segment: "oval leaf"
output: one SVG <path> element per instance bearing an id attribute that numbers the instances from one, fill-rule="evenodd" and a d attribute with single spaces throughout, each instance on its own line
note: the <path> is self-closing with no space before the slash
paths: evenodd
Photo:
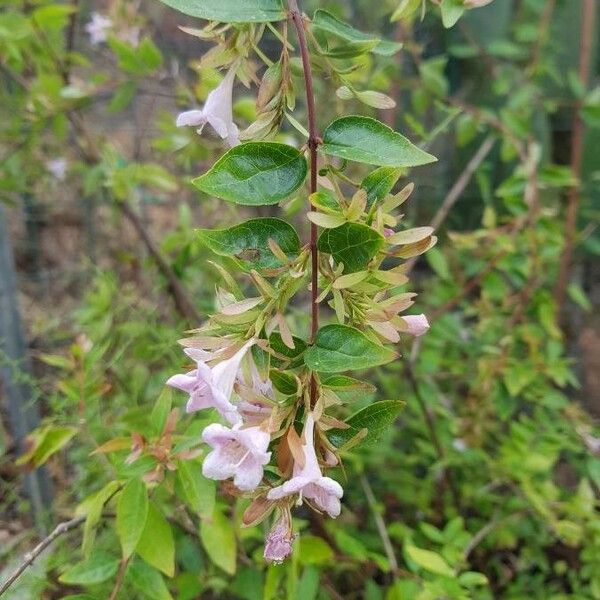
<path id="1" fill-rule="evenodd" d="M 222 22 L 265 22 L 282 20 L 287 17 L 281 0 L 235 0 L 221 0 L 217 1 L 211 0 L 160 0 L 165 4 L 187 15 L 204 19 Z"/>
<path id="2" fill-rule="evenodd" d="M 249 142 L 235 147 L 230 150 L 217 161 L 209 171 L 192 182 L 197 188 L 206 193 L 236 204 L 255 206 L 275 204 L 286 198 L 302 185 L 307 175 L 307 164 L 303 155 L 295 148 L 284 144 L 272 142 Z"/>
<path id="3" fill-rule="evenodd" d="M 322 149 L 324 153 L 345 159 L 379 166 L 400 167 L 411 167 L 436 162 L 436 158 L 416 146 L 405 137 L 375 119 L 361 116 L 346 116 L 333 121 L 324 132 Z"/>
<path id="4" fill-rule="evenodd" d="M 160 511 L 153 503 L 149 504 L 146 522 L 142 535 L 136 548 L 136 551 L 149 565 L 154 567 L 169 577 L 174 576 L 174 563 L 175 551 L 173 534 L 171 526 Z"/>
<path id="5" fill-rule="evenodd" d="M 185 461 L 178 462 L 177 477 L 180 485 L 183 492 L 184 500 L 201 519 L 210 518 L 214 509 L 216 488 L 214 481 L 204 478 L 201 474 L 201 470 L 199 465 Z"/>
<path id="6" fill-rule="evenodd" d="M 362 180 L 360 187 L 367 192 L 367 207 L 369 207 L 375 202 L 383 201 L 393 188 L 402 173 L 402 169 L 391 167 L 379 167 L 373 171 Z"/>
<path id="7" fill-rule="evenodd" d="M 200 529 L 200 535 L 202 543 L 206 551 L 213 563 L 230 575 L 234 575 L 236 570 L 236 540 L 232 521 L 228 519 L 219 511 L 215 511 L 211 521 L 202 521 Z"/>
<path id="8" fill-rule="evenodd" d="M 59 581 L 68 585 L 92 585 L 101 583 L 113 577 L 117 571 L 119 562 L 117 558 L 101 552 L 95 552 L 88 560 L 79 563 L 69 568 L 59 577 Z"/>
<path id="9" fill-rule="evenodd" d="M 357 445 L 367 446 L 378 442 L 383 434 L 392 424 L 402 410 L 405 404 L 400 401 L 380 401 L 372 404 L 359 411 L 345 421 L 350 426 L 346 429 L 333 429 L 328 434 L 329 439 L 336 447 L 340 448 L 355 436 L 363 429 L 367 429 L 368 433 Z"/>
<path id="10" fill-rule="evenodd" d="M 318 250 L 329 254 L 334 258 L 335 262 L 344 264 L 344 274 L 352 273 L 364 269 L 370 261 L 384 245 L 384 237 L 368 226 L 357 223 L 346 223 L 338 227 L 323 231 L 318 240 Z"/>
<path id="11" fill-rule="evenodd" d="M 197 230 L 200 240 L 216 254 L 234 258 L 239 265 L 246 270 L 282 267 L 282 262 L 273 254 L 268 243 L 269 239 L 273 239 L 290 259 L 295 259 L 300 250 L 300 241 L 297 233 L 290 224 L 282 220 L 274 218 L 253 219 L 227 229 L 201 229 Z"/>
<path id="12" fill-rule="evenodd" d="M 349 326 L 335 324 L 325 326 L 318 331 L 314 345 L 308 348 L 304 355 L 304 362 L 311 370 L 330 373 L 342 372 L 350 370 L 366 369 L 387 363 L 397 357 L 396 353 L 389 349 L 373 341 L 360 331 Z"/>
<path id="13" fill-rule="evenodd" d="M 417 546 L 407 545 L 405 551 L 408 558 L 418 566 L 434 574 L 443 576 L 452 577 L 456 576 L 454 570 L 450 567 L 442 556 L 434 552 L 416 547 Z"/>
<path id="14" fill-rule="evenodd" d="M 116 515 L 116 529 L 121 545 L 124 558 L 128 558 L 133 552 L 141 537 L 145 525 L 148 512 L 148 498 L 146 485 L 140 479 L 132 479 L 123 489 L 118 499 Z"/>

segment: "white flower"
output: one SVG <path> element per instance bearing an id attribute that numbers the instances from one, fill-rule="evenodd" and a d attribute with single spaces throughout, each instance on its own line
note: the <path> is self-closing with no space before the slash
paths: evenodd
<path id="1" fill-rule="evenodd" d="M 233 477 L 235 486 L 244 491 L 253 491 L 262 481 L 264 465 L 268 464 L 272 452 L 267 452 L 271 435 L 259 427 L 250 427 L 242 430 L 240 425 L 235 425 L 232 429 L 216 423 L 205 428 L 202 434 L 202 439 L 214 449 L 204 459 L 202 470 L 204 476 L 211 479 L 222 480 Z"/>
<path id="2" fill-rule="evenodd" d="M 64 181 L 66 175 L 68 164 L 67 160 L 63 157 L 59 157 L 59 158 L 48 160 L 45 164 L 47 170 L 51 174 L 59 181 Z"/>
<path id="3" fill-rule="evenodd" d="M 410 315 L 401 317 L 407 326 L 406 332 L 416 337 L 421 336 L 427 332 L 430 327 L 427 317 L 423 314 L 417 315 Z"/>
<path id="4" fill-rule="evenodd" d="M 341 508 L 340 500 L 343 495 L 343 490 L 340 484 L 331 478 L 323 476 L 319 467 L 314 446 L 314 417 L 311 412 L 307 417 L 303 433 L 304 441 L 302 448 L 304 459 L 304 467 L 294 462 L 293 477 L 282 485 L 270 490 L 267 495 L 268 500 L 278 500 L 290 495 L 299 494 L 299 503 L 305 498 L 311 501 L 318 509 L 327 512 L 333 519 L 340 514 Z"/>
<path id="5" fill-rule="evenodd" d="M 90 21 L 85 25 L 85 29 L 89 36 L 91 45 L 95 45 L 107 41 L 108 32 L 112 27 L 113 24 L 111 19 L 96 12 L 94 12 Z"/>
<path id="6" fill-rule="evenodd" d="M 203 108 L 187 111 L 178 115 L 176 122 L 177 127 L 188 126 L 198 127 L 197 132 L 201 133 L 205 124 L 209 123 L 219 136 L 231 147 L 239 144 L 239 129 L 233 121 L 232 102 L 233 85 L 235 77 L 235 71 L 232 67 L 227 73 L 219 86 L 210 92 Z"/>
<path id="7" fill-rule="evenodd" d="M 255 343 L 253 339 L 247 342 L 231 357 L 220 362 L 213 367 L 208 366 L 204 361 L 212 355 L 201 350 L 186 349 L 186 353 L 196 361 L 197 368 L 189 373 L 175 375 L 168 380 L 166 384 L 186 392 L 190 395 L 186 408 L 187 413 L 207 408 L 215 408 L 226 419 L 233 424 L 241 422 L 241 418 L 236 407 L 231 401 L 234 383 L 240 369 L 241 362 L 248 350 Z"/>

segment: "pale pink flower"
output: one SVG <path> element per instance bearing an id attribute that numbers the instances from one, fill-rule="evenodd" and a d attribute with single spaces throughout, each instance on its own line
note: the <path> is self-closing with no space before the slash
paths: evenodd
<path id="1" fill-rule="evenodd" d="M 304 467 L 294 462 L 293 477 L 282 485 L 270 490 L 267 495 L 268 500 L 277 500 L 292 495 L 299 494 L 298 503 L 301 503 L 303 498 L 310 500 L 318 509 L 328 513 L 331 517 L 335 518 L 340 514 L 341 508 L 340 500 L 343 495 L 343 490 L 340 484 L 331 478 L 322 475 L 318 462 L 314 446 L 314 417 L 310 412 L 306 419 L 303 436 L 304 442 L 302 449 L 305 461 Z"/>
<path id="2" fill-rule="evenodd" d="M 196 369 L 185 374 L 173 375 L 165 384 L 189 393 L 189 398 L 186 408 L 187 413 L 207 408 L 215 408 L 226 419 L 233 424 L 241 422 L 241 418 L 236 407 L 231 401 L 234 383 L 240 369 L 241 362 L 248 350 L 254 343 L 253 339 L 247 342 L 231 357 L 220 362 L 211 368 L 204 361 L 213 355 L 200 350 L 186 349 L 186 353 L 196 361 Z"/>
<path id="3" fill-rule="evenodd" d="M 233 85 L 235 77 L 235 71 L 232 67 L 227 73 L 219 86 L 210 92 L 203 108 L 191 110 L 179 114 L 176 121 L 177 127 L 188 126 L 195 126 L 200 135 L 205 124 L 209 123 L 219 136 L 231 147 L 239 144 L 239 131 L 237 126 L 233 121 L 232 103 Z"/>
<path id="4" fill-rule="evenodd" d="M 416 337 L 421 336 L 427 332 L 430 327 L 427 317 L 423 314 L 417 315 L 410 315 L 401 317 L 407 326 L 406 332 Z"/>
<path id="5" fill-rule="evenodd" d="M 273 524 L 271 529 L 265 540 L 264 557 L 268 562 L 280 563 L 291 555 L 293 542 L 295 538 L 292 527 L 291 511 L 288 505 L 280 509 L 280 514 Z"/>
<path id="6" fill-rule="evenodd" d="M 202 470 L 203 474 L 208 479 L 223 480 L 233 477 L 235 486 L 244 491 L 253 491 L 260 483 L 262 479 L 264 466 L 269 462 L 271 455 L 267 450 L 270 440 L 270 434 L 259 427 L 251 427 L 243 429 L 239 424 L 231 428 L 215 423 L 205 428 L 202 434 L 202 439 L 214 449 L 204 459 Z"/>
<path id="7" fill-rule="evenodd" d="M 384 232 L 384 237 L 387 238 L 395 234 L 396 233 L 393 229 L 385 227 L 384 226 L 383 234 Z"/>
<path id="8" fill-rule="evenodd" d="M 56 180 L 61 181 L 65 181 L 68 165 L 67 159 L 63 157 L 59 157 L 54 159 L 48 160 L 45 164 L 47 170 Z"/>
<path id="9" fill-rule="evenodd" d="M 97 12 L 94 12 L 90 21 L 85 25 L 85 29 L 90 39 L 90 43 L 94 46 L 107 40 L 109 30 L 112 28 L 113 24 L 111 19 Z"/>

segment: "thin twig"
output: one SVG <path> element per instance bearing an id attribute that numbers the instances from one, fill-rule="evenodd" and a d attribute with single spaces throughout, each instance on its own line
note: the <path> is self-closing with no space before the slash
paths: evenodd
<path id="1" fill-rule="evenodd" d="M 116 600 L 119 592 L 123 584 L 125 575 L 130 561 L 131 557 L 121 559 L 118 570 L 114 585 L 108 600 Z"/>
<path id="2" fill-rule="evenodd" d="M 31 551 L 25 555 L 22 562 L 8 578 L 0 585 L 0 597 L 11 587 L 29 566 L 39 557 L 42 552 L 52 544 L 55 540 L 81 525 L 85 520 L 87 516 L 83 515 L 61 523 Z"/>
<path id="3" fill-rule="evenodd" d="M 569 275 L 575 244 L 580 186 L 578 184 L 571 187 L 568 192 L 565 228 L 565 244 L 560 260 L 558 277 L 554 292 L 554 297 L 559 313 L 564 304 Z M 578 79 L 585 88 L 589 84 L 594 27 L 596 12 L 597 0 L 583 0 L 583 4 L 579 61 Z M 580 114 L 580 106 L 577 106 L 573 117 L 573 129 L 571 147 L 571 170 L 576 179 L 580 179 L 582 172 L 585 126 Z"/>
<path id="4" fill-rule="evenodd" d="M 368 503 L 373 515 L 374 520 L 393 574 L 395 577 L 398 573 L 399 567 L 391 540 L 387 531 L 386 525 L 381 514 L 380 513 L 377 508 L 377 502 L 372 489 L 368 480 L 364 474 L 361 474 L 360 478 L 360 482 L 365 494 Z"/>
<path id="5" fill-rule="evenodd" d="M 317 129 L 316 111 L 310 59 L 304 26 L 304 20 L 299 8 L 297 0 L 287 0 L 291 19 L 296 29 L 301 55 L 305 85 L 306 95 L 309 138 L 307 142 L 310 158 L 310 185 L 309 190 L 311 194 L 317 191 L 317 149 L 320 142 Z M 314 343 L 319 326 L 318 279 L 318 257 L 317 240 L 318 234 L 317 225 L 311 222 L 310 229 L 311 275 L 311 343 Z M 313 407 L 317 400 L 317 383 L 314 375 L 311 375 L 310 392 L 311 403 Z M 316 211 L 315 207 L 311 205 L 309 210 Z"/>

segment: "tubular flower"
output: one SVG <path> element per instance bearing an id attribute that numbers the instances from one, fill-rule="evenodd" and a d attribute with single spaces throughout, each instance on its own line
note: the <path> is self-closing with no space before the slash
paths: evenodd
<path id="1" fill-rule="evenodd" d="M 406 332 L 416 337 L 421 336 L 427 332 L 430 327 L 427 317 L 423 314 L 417 315 L 411 315 L 403 316 L 402 319 L 407 326 Z"/>
<path id="2" fill-rule="evenodd" d="M 314 417 L 310 412 L 306 420 L 303 436 L 305 440 L 302 449 L 304 460 L 304 467 L 294 462 L 293 477 L 282 485 L 270 490 L 266 497 L 270 500 L 276 500 L 299 493 L 298 503 L 301 503 L 303 498 L 310 500 L 318 509 L 328 513 L 331 517 L 335 518 L 340 514 L 341 508 L 340 500 L 343 495 L 343 490 L 340 484 L 331 478 L 322 475 L 318 462 L 314 446 Z"/>
<path id="3" fill-rule="evenodd" d="M 233 477 L 235 486 L 244 491 L 253 491 L 259 484 L 262 479 L 264 465 L 268 464 L 272 453 L 267 451 L 270 440 L 270 434 L 259 427 L 251 427 L 242 429 L 240 425 L 235 425 L 232 429 L 216 423 L 206 427 L 202 434 L 203 441 L 210 445 L 213 449 L 204 460 L 202 470 L 204 476 L 211 479 L 222 480 Z"/>
<path id="4" fill-rule="evenodd" d="M 280 563 L 292 554 L 292 545 L 295 538 L 292 528 L 292 523 L 290 505 L 280 508 L 280 512 L 265 540 L 264 557 L 268 562 Z"/>
<path id="5" fill-rule="evenodd" d="M 200 135 L 205 124 L 209 123 L 219 136 L 231 147 L 239 144 L 239 131 L 237 125 L 233 122 L 232 103 L 233 85 L 235 77 L 235 71 L 232 67 L 227 73 L 219 86 L 210 92 L 202 109 L 196 109 L 183 112 L 177 117 L 176 123 L 177 127 L 188 126 L 195 126 Z"/>
<path id="6" fill-rule="evenodd" d="M 206 352 L 189 349 L 185 352 L 196 361 L 197 368 L 188 373 L 175 375 L 166 382 L 169 386 L 182 390 L 190 395 L 185 409 L 188 413 L 207 408 L 215 408 L 226 419 L 233 424 L 241 422 L 241 418 L 236 407 L 231 401 L 234 383 L 240 369 L 241 362 L 250 347 L 254 344 L 254 340 L 249 340 L 231 357 L 220 362 L 213 367 L 208 366 L 204 361 L 209 356 Z"/>

